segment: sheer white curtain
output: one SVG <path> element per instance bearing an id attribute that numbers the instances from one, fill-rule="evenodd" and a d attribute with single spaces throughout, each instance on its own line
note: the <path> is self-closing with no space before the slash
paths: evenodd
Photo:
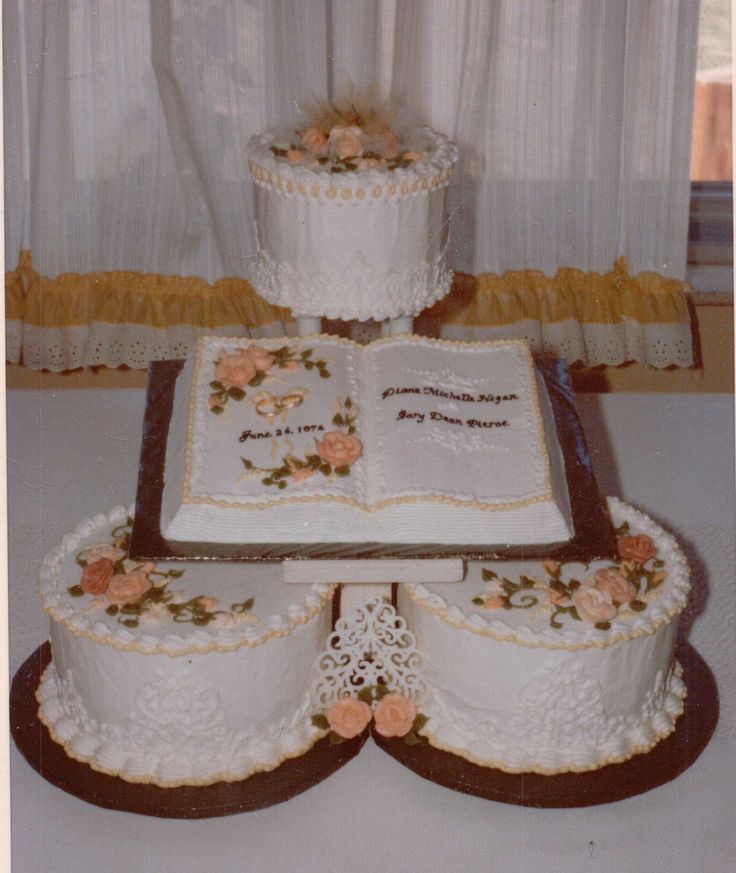
<path id="1" fill-rule="evenodd" d="M 474 275 L 534 270 L 551 280 L 564 268 L 608 274 L 622 256 L 629 264 L 622 283 L 647 270 L 677 281 L 685 276 L 689 156 L 698 3 L 673 0 L 208 0 L 72 0 L 65 2 L 10 0 L 4 4 L 6 212 L 6 262 L 11 267 L 29 249 L 34 269 L 13 274 L 7 325 L 9 358 L 58 370 L 89 363 L 144 365 L 147 359 L 183 354 L 201 329 L 244 332 L 250 314 L 239 315 L 238 294 L 215 283 L 231 276 L 247 280 L 253 249 L 251 192 L 243 148 L 252 134 L 293 118 L 305 97 L 338 94 L 348 84 L 377 86 L 457 141 L 462 156 L 451 190 L 453 268 Z M 564 313 L 542 320 L 509 311 L 498 325 L 471 314 L 445 330 L 465 335 L 520 332 L 590 363 L 636 358 L 658 364 L 690 364 L 689 329 L 666 286 L 644 320 L 607 316 L 607 327 L 564 325 Z M 256 320 L 261 330 L 281 332 L 280 316 L 263 309 Z"/>

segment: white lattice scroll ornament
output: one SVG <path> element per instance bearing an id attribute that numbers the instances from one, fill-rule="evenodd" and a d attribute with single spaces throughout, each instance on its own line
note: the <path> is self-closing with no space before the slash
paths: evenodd
<path id="1" fill-rule="evenodd" d="M 335 629 L 328 638 L 327 647 L 320 656 L 317 663 L 319 674 L 313 685 L 313 696 L 318 709 L 327 709 L 340 698 L 358 695 L 363 688 L 382 686 L 412 700 L 418 705 L 426 698 L 426 687 L 423 677 L 423 660 L 416 648 L 416 639 L 391 604 L 380 598 L 371 598 L 357 605 L 337 621 Z"/>

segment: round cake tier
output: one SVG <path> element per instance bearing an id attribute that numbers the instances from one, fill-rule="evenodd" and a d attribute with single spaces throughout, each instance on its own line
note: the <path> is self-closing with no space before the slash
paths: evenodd
<path id="1" fill-rule="evenodd" d="M 311 723 L 312 706 L 309 691 L 313 665 L 331 627 L 331 604 L 334 586 L 288 587 L 281 582 L 279 565 L 199 562 L 141 563 L 125 558 L 131 522 L 129 512 L 121 507 L 83 523 L 44 559 L 40 579 L 41 603 L 51 619 L 52 660 L 38 689 L 39 717 L 70 757 L 87 763 L 95 769 L 134 782 L 143 782 L 168 787 L 240 780 L 305 753 L 324 733 Z"/>
<path id="2" fill-rule="evenodd" d="M 447 294 L 453 278 L 446 259 L 448 232 L 445 193 L 458 152 L 446 137 L 427 128 L 421 132 L 427 144 L 420 159 L 409 166 L 394 169 L 378 168 L 336 173 L 330 166 L 294 166 L 272 154 L 278 137 L 269 133 L 254 138 L 249 145 L 250 170 L 255 184 L 255 219 L 257 258 L 253 279 L 257 292 L 272 304 L 291 308 L 293 315 L 364 320 L 414 316 Z"/>
<path id="3" fill-rule="evenodd" d="M 678 615 L 685 605 L 689 588 L 689 570 L 677 543 L 647 516 L 611 498 L 608 505 L 617 531 L 620 556 L 614 561 L 560 564 L 548 561 L 471 563 L 464 583 L 399 586 L 398 610 L 406 619 L 425 660 L 429 696 L 421 711 L 429 718 L 422 732 L 435 747 L 458 754 L 477 764 L 513 772 L 549 774 L 596 769 L 646 751 L 671 732 L 683 708 L 685 689 L 673 655 Z"/>

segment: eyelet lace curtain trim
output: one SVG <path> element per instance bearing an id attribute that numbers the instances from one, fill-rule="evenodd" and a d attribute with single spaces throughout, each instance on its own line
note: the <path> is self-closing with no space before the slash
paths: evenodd
<path id="1" fill-rule="evenodd" d="M 295 326 L 287 311 L 263 302 L 246 279 L 228 278 L 210 285 L 198 278 L 119 272 L 81 275 L 69 274 L 52 279 L 37 275 L 27 251 L 17 269 L 6 276 L 6 341 L 8 361 L 39 369 L 59 371 L 97 365 L 145 368 L 149 361 L 185 357 L 201 334 L 272 336 L 295 333 Z M 631 277 L 622 258 L 608 275 L 565 268 L 552 278 L 536 271 L 511 271 L 501 276 L 456 274 L 451 294 L 416 321 L 417 330 L 438 331 L 445 339 L 471 339 L 527 338 L 535 351 L 553 352 L 572 362 L 614 365 L 633 360 L 657 367 L 692 365 L 689 318 L 683 282 L 648 273 Z"/>
<path id="2" fill-rule="evenodd" d="M 659 368 L 670 366 L 691 367 L 693 363 L 691 326 L 684 283 L 649 272 L 631 276 L 624 258 L 619 258 L 611 272 L 604 274 L 562 268 L 553 278 L 536 271 L 510 271 L 501 276 L 483 274 L 477 277 L 456 274 L 452 293 L 428 311 L 427 316 L 440 324 L 440 335 L 446 339 L 483 340 L 518 338 L 528 339 L 534 351 L 555 353 L 572 363 L 581 362 L 589 366 L 614 365 L 635 361 Z"/>
<path id="3" fill-rule="evenodd" d="M 3 6 L 7 264 L 12 265 L 22 249 L 32 250 L 37 277 L 25 266 L 8 277 L 8 357 L 36 367 L 72 367 L 93 361 L 114 364 L 178 352 L 198 330 L 285 328 L 253 294 L 253 192 L 244 145 L 266 128 L 293 124 L 298 108 L 312 96 L 334 98 L 352 85 L 401 102 L 408 125 L 426 122 L 456 141 L 460 155 L 449 190 L 450 268 L 479 279 L 465 322 L 448 313 L 445 330 L 527 331 L 588 362 L 634 356 L 651 363 L 690 361 L 686 318 L 674 322 L 664 276 L 684 279 L 687 255 L 690 147 L 697 44 L 698 4 L 663 0 L 559 0 L 425 0 L 421 4 L 391 0 L 236 0 L 187 4 L 170 0 L 106 0 L 105 4 L 7 1 Z M 608 294 L 605 273 L 624 254 L 635 276 Z M 641 292 L 645 321 L 628 298 Z"/>

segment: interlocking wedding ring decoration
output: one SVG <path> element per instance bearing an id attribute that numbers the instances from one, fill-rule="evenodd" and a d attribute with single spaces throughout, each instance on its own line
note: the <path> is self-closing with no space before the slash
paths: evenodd
<path id="1" fill-rule="evenodd" d="M 256 402 L 255 407 L 257 413 L 262 416 L 268 418 L 272 418 L 291 409 L 298 407 L 304 402 L 304 394 L 295 392 L 280 396 L 273 395 L 269 392 L 265 392 L 265 394 Z"/>
<path id="2" fill-rule="evenodd" d="M 423 677 L 424 667 L 422 656 L 416 649 L 416 639 L 392 605 L 381 598 L 375 597 L 357 605 L 337 621 L 335 629 L 328 639 L 326 648 L 317 660 L 318 675 L 312 687 L 312 696 L 319 709 L 327 709 L 340 698 L 357 694 L 364 688 L 382 685 L 419 705 L 427 698 L 427 688 Z"/>

